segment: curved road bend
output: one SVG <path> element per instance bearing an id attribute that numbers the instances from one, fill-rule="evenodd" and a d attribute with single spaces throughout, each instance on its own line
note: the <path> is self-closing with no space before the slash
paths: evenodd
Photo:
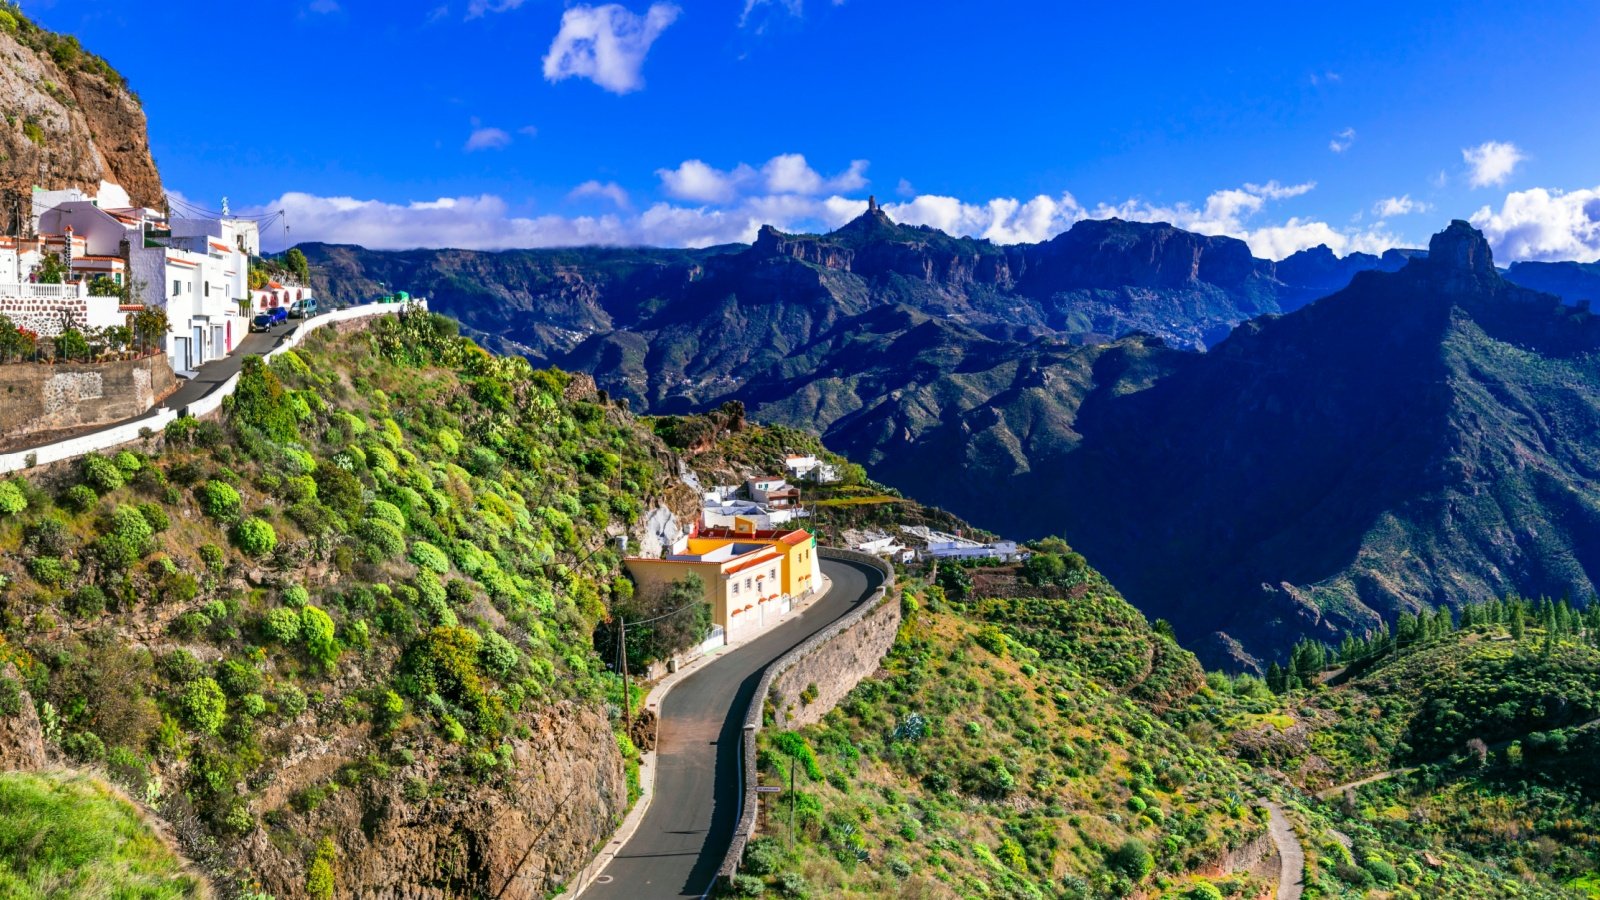
<path id="1" fill-rule="evenodd" d="M 740 759 L 743 723 L 763 670 L 773 661 L 866 599 L 882 580 L 881 574 L 867 566 L 825 559 L 821 564 L 833 587 L 798 616 L 680 681 L 661 704 L 654 799 L 637 831 L 584 894 L 585 900 L 656 900 L 660 898 L 701 897 L 712 886 L 736 827 L 740 809 Z"/>

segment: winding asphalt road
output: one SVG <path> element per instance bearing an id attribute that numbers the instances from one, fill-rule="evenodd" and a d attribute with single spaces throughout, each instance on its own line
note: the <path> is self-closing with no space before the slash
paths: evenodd
<path id="1" fill-rule="evenodd" d="M 832 588 L 796 617 L 679 682 L 661 704 L 655 797 L 636 832 L 583 895 L 586 900 L 655 900 L 659 898 L 703 897 L 712 885 L 737 825 L 741 803 L 740 760 L 743 722 L 763 671 L 773 661 L 865 600 L 882 582 L 881 574 L 868 566 L 823 559 L 823 572 L 832 580 Z"/>

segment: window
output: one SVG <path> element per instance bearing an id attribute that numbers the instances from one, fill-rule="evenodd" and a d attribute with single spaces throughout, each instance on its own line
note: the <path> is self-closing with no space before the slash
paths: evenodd
<path id="1" fill-rule="evenodd" d="M 752 586 L 752 579 L 748 577 L 745 580 L 745 587 L 748 591 Z"/>
<path id="2" fill-rule="evenodd" d="M 740 587 L 736 580 L 732 584 L 732 595 L 737 596 L 739 593 Z"/>
<path id="3" fill-rule="evenodd" d="M 774 569 L 769 570 L 768 576 L 775 579 L 777 572 L 776 568 L 772 568 Z"/>
<path id="4" fill-rule="evenodd" d="M 172 296 L 179 296 L 181 293 L 181 282 L 175 279 L 173 282 Z"/>
<path id="5" fill-rule="evenodd" d="M 206 282 L 204 286 L 204 295 L 207 299 L 210 297 L 210 283 Z"/>

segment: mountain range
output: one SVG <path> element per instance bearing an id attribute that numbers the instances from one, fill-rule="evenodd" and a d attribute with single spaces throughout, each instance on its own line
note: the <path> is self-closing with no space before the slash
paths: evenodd
<path id="1" fill-rule="evenodd" d="M 1337 256 L 1323 246 L 1275 262 L 1253 258 L 1243 242 L 1146 222 L 1087 221 L 1043 244 L 1002 246 L 895 223 L 877 207 L 828 235 L 794 235 L 763 227 L 753 244 L 696 250 L 420 251 L 389 253 L 318 244 L 304 248 L 331 294 L 350 298 L 383 283 L 406 285 L 502 349 L 593 375 L 604 389 L 647 412 L 675 414 L 740 399 L 756 419 L 810 428 L 883 480 L 999 533 L 1028 538 L 1058 532 L 1083 551 L 1147 614 L 1168 618 L 1207 661 L 1247 667 L 1281 654 L 1296 637 L 1362 632 L 1420 605 L 1451 605 L 1508 591 L 1588 595 L 1595 528 L 1589 517 L 1591 394 L 1600 384 L 1588 363 L 1588 309 L 1513 284 L 1507 276 L 1581 285 L 1586 268 L 1519 264 L 1508 274 L 1495 268 L 1480 234 L 1456 222 L 1424 250 Z"/>

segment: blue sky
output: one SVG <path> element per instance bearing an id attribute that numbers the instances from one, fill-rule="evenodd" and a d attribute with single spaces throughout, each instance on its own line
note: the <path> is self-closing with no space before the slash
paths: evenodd
<path id="1" fill-rule="evenodd" d="M 1499 258 L 1600 258 L 1600 122 L 1586 98 L 1600 82 L 1600 9 L 1593 3 L 1104 4 L 858 0 L 685 0 L 592 5 L 543 0 L 287 0 L 206 5 L 24 0 L 24 10 L 48 27 L 73 33 L 123 71 L 146 103 L 154 151 L 170 191 L 213 207 L 226 195 L 236 208 L 286 209 L 295 240 L 323 239 L 381 246 L 532 246 L 598 242 L 691 245 L 749 239 L 764 220 L 792 229 L 834 226 L 858 213 L 873 192 L 896 218 L 1004 241 L 1045 239 L 1085 216 L 1123 215 L 1244 237 L 1261 256 L 1326 242 L 1341 252 L 1422 243 L 1452 217 L 1471 218 L 1491 236 Z"/>

